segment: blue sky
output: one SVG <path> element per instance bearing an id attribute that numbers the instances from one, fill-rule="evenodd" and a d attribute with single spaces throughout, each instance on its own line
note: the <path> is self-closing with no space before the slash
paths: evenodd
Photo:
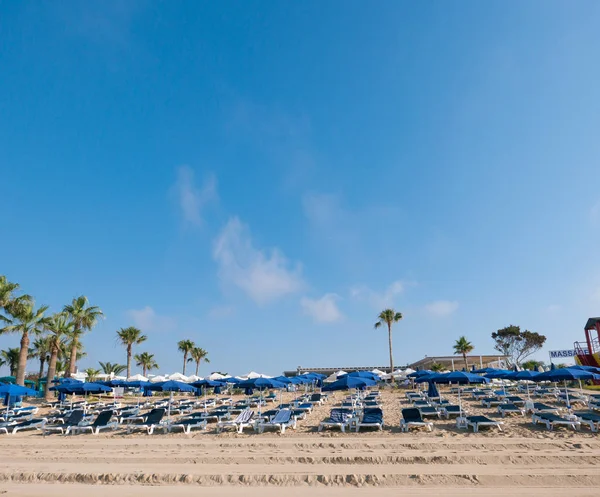
<path id="1" fill-rule="evenodd" d="M 211 362 L 201 373 L 217 370 L 240 374 L 252 369 L 274 374 L 299 366 L 386 365 L 387 334 L 372 329 L 377 313 L 388 304 L 405 314 L 394 335 L 396 363 L 403 364 L 430 355 L 448 355 L 459 335 L 467 335 L 480 354 L 494 351 L 490 333 L 511 323 L 548 335 L 547 350 L 569 348 L 579 339 L 587 317 L 600 314 L 600 196 L 597 189 L 600 176 L 599 4 L 595 2 L 393 2 L 195 2 L 0 2 L 0 68 L 0 181 L 3 189 L 1 271 L 54 310 L 83 293 L 107 315 L 85 340 L 88 355 L 80 367 L 126 359 L 113 338 L 118 327 L 137 325 L 150 337 L 137 351 L 153 351 L 164 373 L 181 369 L 175 342 L 188 337 L 209 351 Z M 18 345 L 17 336 L 2 336 L 0 348 Z"/>

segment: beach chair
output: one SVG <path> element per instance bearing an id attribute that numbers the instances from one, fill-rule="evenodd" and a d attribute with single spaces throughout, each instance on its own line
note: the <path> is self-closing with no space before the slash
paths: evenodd
<path id="1" fill-rule="evenodd" d="M 582 425 L 590 426 L 589 427 L 592 432 L 598 432 L 600 427 L 600 415 L 596 413 L 587 411 L 581 411 L 577 412 L 574 412 L 573 415 Z"/>
<path id="2" fill-rule="evenodd" d="M 254 427 L 253 416 L 254 418 L 254 413 L 251 409 L 247 409 L 243 411 L 233 420 L 222 421 L 217 423 L 217 431 L 220 432 L 224 429 L 232 427 L 235 428 L 238 433 L 242 433 L 244 428 L 250 427 Z"/>
<path id="3" fill-rule="evenodd" d="M 146 430 L 147 434 L 149 435 L 153 434 L 154 430 L 160 427 L 164 429 L 165 427 L 163 420 L 166 410 L 165 408 L 154 408 L 143 419 L 142 423 L 138 424 L 134 424 L 130 423 L 127 428 L 127 432 L 128 434 L 138 430 Z"/>
<path id="4" fill-rule="evenodd" d="M 503 399 L 499 397 L 489 397 L 481 399 L 481 402 L 482 406 L 489 408 L 495 406 L 496 406 L 504 402 L 504 399 Z"/>
<path id="5" fill-rule="evenodd" d="M 365 408 L 359 421 L 356 422 L 355 431 L 358 432 L 361 427 L 373 427 L 377 428 L 381 431 L 383 428 L 383 412 L 381 408 Z"/>
<path id="6" fill-rule="evenodd" d="M 498 411 L 504 418 L 508 414 L 516 413 L 517 414 L 525 415 L 525 408 L 516 405 L 516 404 L 509 402 L 498 405 Z"/>
<path id="7" fill-rule="evenodd" d="M 510 403 L 518 405 L 524 405 L 526 401 L 526 400 L 519 396 L 516 396 L 512 395 L 510 396 L 506 396 L 504 400 L 509 403 Z"/>
<path id="8" fill-rule="evenodd" d="M 460 416 L 461 414 L 465 415 L 469 413 L 464 407 L 462 408 L 458 405 L 447 404 L 449 405 L 442 405 L 439 410 L 441 417 L 448 419 L 452 416 Z"/>
<path id="9" fill-rule="evenodd" d="M 431 431 L 432 431 L 433 423 L 424 421 L 421 414 L 420 410 L 416 408 L 408 408 L 406 409 L 402 409 L 402 418 L 400 421 L 400 427 L 403 432 L 408 432 L 412 428 L 419 428 L 424 427 Z"/>
<path id="10" fill-rule="evenodd" d="M 424 406 L 416 408 L 419 410 L 421 417 L 430 417 L 434 416 L 438 418 L 440 417 L 440 412 L 437 407 L 431 406 Z"/>
<path id="11" fill-rule="evenodd" d="M 184 434 L 190 434 L 193 429 L 199 429 L 206 430 L 208 422 L 206 418 L 198 417 L 186 417 L 170 423 L 166 423 L 165 426 L 169 433 L 175 429 L 181 429 Z"/>
<path id="12" fill-rule="evenodd" d="M 313 404 L 309 402 L 304 402 L 293 408 L 300 411 L 305 411 L 309 413 L 312 412 L 313 406 Z"/>
<path id="13" fill-rule="evenodd" d="M 265 422 L 258 422 L 255 427 L 259 433 L 263 433 L 266 428 L 274 428 L 279 429 L 281 434 L 285 433 L 286 428 L 290 427 L 294 429 L 296 428 L 296 420 L 292 415 L 292 411 L 288 409 L 281 409 L 271 421 Z"/>
<path id="14" fill-rule="evenodd" d="M 93 423 L 86 425 L 81 425 L 75 426 L 71 428 L 70 433 L 73 434 L 81 432 L 84 432 L 88 430 L 93 434 L 97 435 L 101 430 L 106 429 L 110 429 L 115 430 L 119 425 L 118 421 L 111 421 L 113 414 L 113 410 L 105 410 L 98 414 L 96 418 Z"/>
<path id="15" fill-rule="evenodd" d="M 0 433 L 15 434 L 19 431 L 34 429 L 43 429 L 47 422 L 47 418 L 35 418 L 27 420 L 16 423 L 12 422 L 3 423 L 0 427 Z"/>
<path id="16" fill-rule="evenodd" d="M 554 414 L 559 415 L 559 409 L 542 403 L 531 403 L 527 402 L 525 408 L 526 406 L 526 412 L 530 412 L 534 414 L 545 413 L 550 413 Z"/>
<path id="17" fill-rule="evenodd" d="M 326 428 L 339 428 L 343 433 L 349 425 L 352 417 L 353 417 L 353 413 L 351 409 L 335 408 L 331 409 L 329 417 L 324 420 L 320 422 L 318 429 L 319 432 Z"/>
<path id="18" fill-rule="evenodd" d="M 325 399 L 324 399 L 322 394 L 318 393 L 313 393 L 309 398 L 309 402 L 313 404 L 317 404 L 321 405 L 324 403 Z"/>
<path id="19" fill-rule="evenodd" d="M 66 434 L 75 426 L 77 426 L 84 421 L 85 417 L 84 410 L 82 409 L 77 409 L 72 411 L 69 415 L 62 419 L 62 423 L 53 425 L 49 424 L 45 424 L 42 428 L 42 433 L 45 437 L 45 435 L 50 434 L 54 432 L 58 432 L 62 434 Z"/>
<path id="20" fill-rule="evenodd" d="M 467 430 L 469 426 L 473 428 L 473 432 L 476 433 L 478 432 L 480 427 L 495 427 L 502 431 L 502 422 L 495 421 L 485 416 L 466 416 L 466 424 Z"/>
<path id="21" fill-rule="evenodd" d="M 544 424 L 549 431 L 553 430 L 554 426 L 566 426 L 572 428 L 577 431 L 581 424 L 580 422 L 572 419 L 568 419 L 552 413 L 543 412 L 545 413 L 534 413 L 532 416 L 532 421 L 534 425 L 540 424 Z"/>

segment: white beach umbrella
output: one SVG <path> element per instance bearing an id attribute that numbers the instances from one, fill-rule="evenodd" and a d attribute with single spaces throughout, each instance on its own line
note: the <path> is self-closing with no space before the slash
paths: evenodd
<path id="1" fill-rule="evenodd" d="M 182 374 L 177 372 L 178 373 L 176 373 L 169 375 L 168 380 L 172 381 L 189 382 L 189 377 Z"/>
<path id="2" fill-rule="evenodd" d="M 153 383 L 155 383 L 167 381 L 167 377 L 159 375 L 152 377 L 149 381 Z"/>
<path id="3" fill-rule="evenodd" d="M 335 372 L 336 378 L 342 376 L 349 374 L 346 371 L 340 370 L 336 373 Z"/>
<path id="4" fill-rule="evenodd" d="M 371 371 L 372 373 L 377 375 L 381 377 L 385 376 L 389 376 L 385 372 L 377 369 L 375 369 Z"/>
<path id="5" fill-rule="evenodd" d="M 204 378 L 194 375 L 192 375 L 188 377 L 188 382 L 192 383 L 198 381 L 200 381 Z"/>
<path id="6" fill-rule="evenodd" d="M 140 374 L 137 374 L 127 378 L 127 381 L 148 381 L 148 378 Z"/>
<path id="7" fill-rule="evenodd" d="M 208 377 L 209 380 L 214 381 L 226 378 L 228 376 L 215 372 L 213 373 L 211 373 Z"/>

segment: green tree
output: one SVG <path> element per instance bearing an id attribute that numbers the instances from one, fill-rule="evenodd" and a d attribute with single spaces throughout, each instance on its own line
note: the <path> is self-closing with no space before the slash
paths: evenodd
<path id="1" fill-rule="evenodd" d="M 378 319 L 374 326 L 376 329 L 384 325 L 387 325 L 388 333 L 389 352 L 390 364 L 390 374 L 394 372 L 393 363 L 392 334 L 392 325 L 400 321 L 403 317 L 401 313 L 397 312 L 393 309 L 385 309 L 379 314 Z"/>
<path id="2" fill-rule="evenodd" d="M 183 353 L 183 369 L 182 374 L 185 375 L 186 365 L 188 361 L 188 356 L 194 348 L 195 346 L 194 342 L 188 339 L 184 340 L 178 341 L 178 350 Z"/>
<path id="3" fill-rule="evenodd" d="M 507 357 L 508 361 L 511 366 L 520 365 L 522 361 L 540 349 L 546 341 L 546 337 L 538 333 L 527 330 L 521 331 L 519 326 L 511 325 L 492 333 L 492 337 L 496 343 L 495 349 Z"/>
<path id="4" fill-rule="evenodd" d="M 433 363 L 430 368 L 432 372 L 440 372 L 445 370 L 445 368 L 443 364 L 437 363 Z"/>
<path id="5" fill-rule="evenodd" d="M 38 377 L 38 382 L 43 377 L 44 369 L 45 364 L 48 362 L 50 354 L 51 342 L 51 336 L 43 336 L 35 339 L 29 352 L 29 358 L 34 359 L 39 359 L 40 365 Z"/>
<path id="6" fill-rule="evenodd" d="M 127 377 L 129 378 L 131 375 L 131 367 L 132 349 L 133 345 L 138 345 L 142 343 L 147 340 L 147 336 L 142 334 L 141 330 L 132 326 L 127 328 L 122 328 L 119 330 L 117 332 L 118 341 L 126 347 L 127 357 Z"/>
<path id="7" fill-rule="evenodd" d="M 0 275 L 0 311 L 11 313 L 17 312 L 20 306 L 25 305 L 32 304 L 32 298 L 28 295 L 15 296 L 14 294 L 19 288 L 19 284 L 10 282 L 4 275 Z M 0 312 L 0 321 L 6 321 L 7 318 Z"/>
<path id="8" fill-rule="evenodd" d="M 56 377 L 57 369 L 63 372 L 65 365 L 59 363 L 59 358 L 68 355 L 66 337 L 73 331 L 74 325 L 70 320 L 68 315 L 64 313 L 58 313 L 51 316 L 46 326 L 50 343 L 50 357 L 48 365 L 47 381 L 45 387 L 45 396 L 46 400 L 50 400 L 54 395 L 49 389 L 52 385 L 52 380 Z"/>
<path id="9" fill-rule="evenodd" d="M 102 373 L 109 375 L 111 374 L 118 375 L 127 369 L 125 365 L 120 365 L 116 363 L 104 362 L 99 362 L 100 367 L 102 371 Z"/>
<path id="10" fill-rule="evenodd" d="M 454 354 L 461 355 L 463 356 L 466 371 L 468 371 L 467 355 L 475 349 L 471 342 L 469 342 L 465 336 L 461 336 L 455 343 L 453 347 L 454 349 Z"/>
<path id="11" fill-rule="evenodd" d="M 100 370 L 92 368 L 88 368 L 83 371 L 86 373 L 87 377 L 87 381 L 92 382 L 96 380 L 98 376 L 101 372 Z"/>
<path id="12" fill-rule="evenodd" d="M 524 369 L 533 371 L 537 371 L 540 367 L 544 368 L 545 367 L 545 363 L 543 361 L 529 360 L 521 363 L 521 367 Z"/>
<path id="13" fill-rule="evenodd" d="M 48 318 L 44 315 L 49 306 L 43 306 L 36 310 L 33 303 L 24 303 L 15 307 L 9 307 L 7 314 L 4 319 L 7 325 L 0 329 L 0 333 L 8 333 L 13 332 L 21 334 L 19 361 L 16 377 L 16 383 L 24 387 L 24 382 L 31 335 L 37 335 L 43 331 Z"/>
<path id="14" fill-rule="evenodd" d="M 200 347 L 194 347 L 190 353 L 192 359 L 196 364 L 195 375 L 198 376 L 199 369 L 200 363 L 203 359 L 205 363 L 210 363 L 210 361 L 207 356 L 208 356 L 208 352 Z"/>
<path id="15" fill-rule="evenodd" d="M 19 348 L 8 348 L 8 349 L 0 351 L 0 359 L 1 365 L 7 365 L 10 372 L 10 376 L 14 376 L 16 377 L 19 359 Z"/>
<path id="16" fill-rule="evenodd" d="M 99 307 L 95 306 L 90 306 L 86 296 L 80 296 L 73 299 L 71 305 L 64 305 L 63 312 L 68 314 L 73 324 L 73 331 L 71 332 L 70 351 L 69 365 L 66 374 L 69 377 L 76 372 L 77 355 L 78 347 L 81 337 L 85 331 L 90 331 L 103 316 L 103 313 Z"/>
<path id="17" fill-rule="evenodd" d="M 154 358 L 154 354 L 151 354 L 147 352 L 142 352 L 142 353 L 135 355 L 136 364 L 138 367 L 142 367 L 143 373 L 142 373 L 145 378 L 147 376 L 147 372 L 154 369 L 158 369 L 159 366 Z"/>

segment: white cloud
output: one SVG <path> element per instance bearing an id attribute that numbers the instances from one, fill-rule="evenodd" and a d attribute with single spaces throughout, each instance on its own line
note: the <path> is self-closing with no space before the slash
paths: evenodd
<path id="1" fill-rule="evenodd" d="M 453 313 L 458 309 L 459 305 L 457 301 L 453 301 L 439 300 L 441 301 L 436 301 L 429 304 L 425 305 L 425 310 L 430 314 L 436 317 L 444 317 L 449 315 Z"/>
<path id="2" fill-rule="evenodd" d="M 312 317 L 316 322 L 323 323 L 329 323 L 338 321 L 342 319 L 343 315 L 339 309 L 336 302 L 340 297 L 335 294 L 329 293 L 318 299 L 312 299 L 305 297 L 301 299 L 300 303 L 304 313 Z"/>
<path id="3" fill-rule="evenodd" d="M 154 332 L 173 331 L 176 325 L 176 319 L 166 316 L 158 315 L 151 306 L 147 306 L 139 310 L 133 309 L 126 311 L 128 318 L 132 320 L 135 327 L 139 328 L 144 332 Z"/>
<path id="4" fill-rule="evenodd" d="M 201 225 L 203 221 L 203 211 L 207 204 L 218 199 L 216 178 L 213 174 L 208 175 L 201 188 L 196 187 L 194 179 L 194 171 L 188 166 L 180 166 L 177 172 L 177 179 L 173 189 L 184 220 L 187 223 L 197 226 Z"/>
<path id="5" fill-rule="evenodd" d="M 355 286 L 350 289 L 350 295 L 354 298 L 366 301 L 374 308 L 380 310 L 389 307 L 393 307 L 396 297 L 405 291 L 405 285 L 402 281 L 398 280 L 393 282 L 382 292 L 377 292 L 366 286 L 362 285 Z"/>
<path id="6" fill-rule="evenodd" d="M 301 266 L 297 264 L 291 267 L 285 256 L 276 247 L 267 251 L 257 249 L 253 246 L 249 228 L 236 217 L 232 217 L 227 223 L 215 241 L 213 255 L 219 266 L 219 276 L 223 283 L 235 285 L 242 290 L 253 300 L 259 304 L 265 304 L 279 298 L 300 291 L 304 285 L 301 275 Z"/>

